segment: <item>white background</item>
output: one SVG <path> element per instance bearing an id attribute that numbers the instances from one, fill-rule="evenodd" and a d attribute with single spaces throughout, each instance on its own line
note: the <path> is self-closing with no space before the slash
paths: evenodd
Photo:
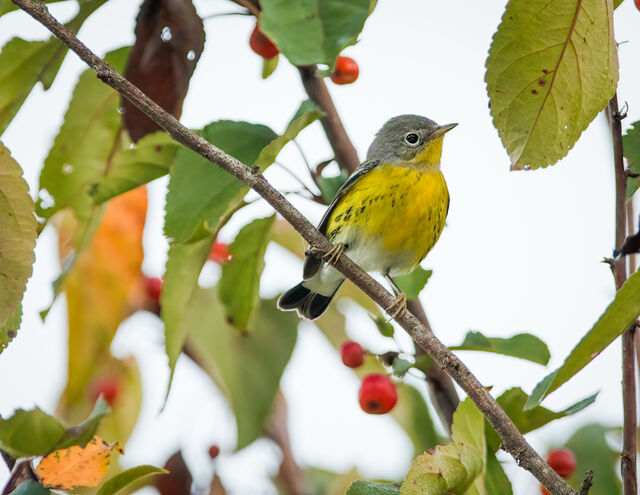
<path id="1" fill-rule="evenodd" d="M 425 115 L 441 123 L 461 123 L 445 140 L 443 167 L 451 194 L 451 206 L 444 234 L 423 265 L 435 271 L 421 297 L 436 333 L 446 344 L 458 344 L 470 328 L 505 337 L 525 330 L 547 341 L 553 357 L 547 368 L 507 357 L 467 352 L 460 355 L 485 385 L 493 385 L 496 395 L 516 384 L 528 392 L 545 374 L 558 365 L 613 298 L 614 288 L 609 268 L 599 261 L 612 253 L 614 209 L 611 143 L 603 114 L 597 117 L 565 159 L 548 169 L 531 172 L 509 172 L 509 160 L 492 125 L 483 76 L 488 47 L 504 8 L 504 2 L 380 0 L 357 45 L 344 51 L 358 61 L 362 75 L 354 85 L 329 87 L 347 130 L 362 158 L 379 125 L 392 116 L 408 112 Z M 225 400 L 201 371 L 185 358 L 179 362 L 168 407 L 159 414 L 168 375 L 162 340 L 162 323 L 154 316 L 143 312 L 130 318 L 119 330 L 111 349 L 119 358 L 133 353 L 140 365 L 144 384 L 143 410 L 122 462 L 129 466 L 144 463 L 161 465 L 169 454 L 181 447 L 199 488 L 206 486 L 215 467 L 232 495 L 276 493 L 268 479 L 278 470 L 278 448 L 264 439 L 234 455 L 235 425 Z M 356 404 L 358 382 L 313 324 L 301 324 L 298 343 L 281 383 L 290 407 L 290 429 L 294 453 L 299 463 L 345 472 L 355 465 L 365 477 L 401 479 L 409 466 L 412 450 L 409 439 L 390 418 L 365 415 Z M 267 124 L 280 133 L 305 96 L 296 70 L 284 60 L 270 79 L 260 80 L 261 61 L 247 46 L 254 19 L 235 16 L 206 20 L 207 42 L 184 105 L 182 122 L 195 129 L 220 118 Z M 9 416 L 15 408 L 39 406 L 52 412 L 66 380 L 66 307 L 61 297 L 43 326 L 37 313 L 51 302 L 51 284 L 59 271 L 55 231 L 49 226 L 38 239 L 34 272 L 28 286 L 23 324 L 18 336 L 0 358 L 0 414 Z M 60 125 L 75 81 L 84 67 L 74 55 L 68 55 L 52 88 L 45 93 L 38 85 L 1 139 L 24 170 L 33 195 L 37 195 L 39 170 Z M 546 407 L 561 409 L 599 390 L 598 402 L 576 416 L 550 425 L 527 438 L 541 451 L 563 442 L 582 422 L 598 421 L 611 426 L 621 425 L 620 346 L 616 341 L 568 385 L 545 400 Z M 619 100 L 630 104 L 624 127 L 640 118 L 640 12 L 628 0 L 615 12 L 615 28 L 621 62 Z M 111 0 L 86 22 L 79 37 L 99 54 L 132 42 L 139 1 Z M 167 243 L 161 238 L 165 179 L 150 186 L 149 216 L 145 232 L 145 272 L 160 277 L 166 259 Z M 300 264 L 276 247 L 269 247 L 261 291 L 271 297 L 299 280 Z M 359 311 L 348 311 L 350 335 L 377 352 L 409 345 L 402 337 L 399 344 L 379 336 L 367 317 Z M 21 12 L 0 17 L 0 45 L 16 35 L 29 39 L 45 39 L 45 30 Z M 299 142 L 314 164 L 332 155 L 319 124 L 303 132 Z M 518 495 L 538 494 L 537 482 L 502 455 Z M 226 228 L 220 238 L 230 241 L 247 217 L 269 215 L 269 207 L 259 202 Z M 198 0 L 195 5 L 202 16 L 237 9 L 233 3 L 216 0 Z M 292 146 L 284 151 L 279 160 L 303 176 L 305 170 L 297 151 Z M 293 196 L 294 203 L 316 222 L 324 209 Z M 274 166 L 266 175 L 285 190 L 296 184 Z M 50 7 L 61 20 L 71 17 L 74 7 L 66 2 Z M 214 442 L 224 451 L 217 462 L 211 462 L 205 451 Z M 208 265 L 203 276 L 214 279 L 218 268 Z M 0 486 L 7 479 L 6 467 L 0 465 Z"/>

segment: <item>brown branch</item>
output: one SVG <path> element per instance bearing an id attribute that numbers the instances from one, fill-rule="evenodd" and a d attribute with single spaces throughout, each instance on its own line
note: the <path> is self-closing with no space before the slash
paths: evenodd
<path id="1" fill-rule="evenodd" d="M 329 241 L 275 189 L 267 182 L 256 167 L 250 169 L 238 160 L 225 153 L 182 125 L 175 118 L 160 107 L 93 53 L 49 14 L 46 5 L 27 0 L 13 0 L 13 2 L 45 26 L 60 39 L 97 73 L 98 78 L 122 94 L 166 131 L 176 141 L 197 153 L 236 177 L 252 188 L 292 225 L 312 247 L 322 252 L 328 252 L 332 247 Z M 575 491 L 552 469 L 528 443 L 508 416 L 467 367 L 411 313 L 406 311 L 396 320 L 442 369 L 449 373 L 470 397 L 501 437 L 503 448 L 511 454 L 519 465 L 529 471 L 555 495 L 575 495 Z M 347 257 L 343 255 L 335 262 L 335 267 L 383 308 L 391 307 L 396 298 L 373 278 Z"/>
<path id="2" fill-rule="evenodd" d="M 621 456 L 621 470 L 624 495 L 637 495 L 636 461 L 637 441 L 636 433 L 637 427 L 634 338 L 636 326 L 634 322 L 623 334 L 622 343 L 623 404 L 624 412 L 623 437 L 623 448 Z M 607 113 L 612 135 L 614 158 L 615 182 L 616 197 L 615 202 L 615 246 L 616 250 L 620 249 L 626 237 L 626 176 L 624 168 L 621 118 L 618 107 L 617 95 L 616 93 L 607 106 Z M 613 264 L 613 270 L 617 291 L 621 288 L 627 277 L 627 256 L 617 257 Z"/>
<path id="3" fill-rule="evenodd" d="M 37 482 L 38 480 L 33 470 L 30 459 L 25 459 L 19 461 L 12 466 L 11 472 L 7 484 L 2 492 L 2 495 L 8 495 L 18 487 L 22 483 L 29 480 L 35 481 Z"/>
<path id="4" fill-rule="evenodd" d="M 277 444 L 281 451 L 282 458 L 277 479 L 285 495 L 302 495 L 305 493 L 304 480 L 304 472 L 296 462 L 291 447 L 288 430 L 287 407 L 286 401 L 282 392 L 278 392 L 267 427 L 267 435 Z"/>
<path id="5" fill-rule="evenodd" d="M 316 76 L 317 67 L 313 65 L 299 67 L 301 78 L 305 89 L 311 100 L 319 106 L 324 113 L 321 122 L 334 153 L 336 161 L 341 168 L 351 174 L 360 164 L 356 150 L 347 135 L 324 81 L 320 78 Z"/>

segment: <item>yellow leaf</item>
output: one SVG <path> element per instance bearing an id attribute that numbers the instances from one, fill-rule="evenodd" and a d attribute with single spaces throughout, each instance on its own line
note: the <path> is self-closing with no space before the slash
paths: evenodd
<path id="1" fill-rule="evenodd" d="M 124 453 L 118 441 L 111 444 L 96 436 L 92 439 L 85 447 L 76 446 L 66 449 L 58 450 L 44 457 L 36 468 L 36 472 L 41 482 L 45 487 L 57 489 L 71 489 L 77 486 L 84 486 L 89 487 L 96 486 L 101 482 L 109 468 L 111 454 L 114 449 Z"/>

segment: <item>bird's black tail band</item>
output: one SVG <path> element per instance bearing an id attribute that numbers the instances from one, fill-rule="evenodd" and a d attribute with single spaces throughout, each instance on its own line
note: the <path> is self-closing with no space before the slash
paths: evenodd
<path id="1" fill-rule="evenodd" d="M 314 320 L 323 314 L 326 310 L 342 281 L 338 286 L 334 292 L 329 296 L 324 296 L 318 293 L 313 292 L 309 289 L 303 286 L 302 282 L 282 294 L 278 300 L 278 308 L 285 310 L 297 310 L 298 314 L 310 320 Z"/>

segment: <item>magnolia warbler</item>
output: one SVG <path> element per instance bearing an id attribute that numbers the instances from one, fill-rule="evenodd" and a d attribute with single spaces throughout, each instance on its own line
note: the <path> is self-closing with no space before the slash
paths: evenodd
<path id="1" fill-rule="evenodd" d="M 280 296 L 277 306 L 284 310 L 297 310 L 300 315 L 308 319 L 315 319 L 325 311 L 344 279 L 344 275 L 331 266 L 343 252 L 366 271 L 379 271 L 390 282 L 396 295 L 396 301 L 388 310 L 395 318 L 406 309 L 406 297 L 391 278 L 396 275 L 407 273 L 417 266 L 436 243 L 444 227 L 449 205 L 449 193 L 440 166 L 443 136 L 458 124 L 439 125 L 427 118 L 415 115 L 401 115 L 388 120 L 378 132 L 367 153 L 367 159 L 353 173 L 339 190 L 323 217 L 318 228 L 334 245 L 333 249 L 322 257 L 307 253 L 303 269 L 303 281 Z"/>

